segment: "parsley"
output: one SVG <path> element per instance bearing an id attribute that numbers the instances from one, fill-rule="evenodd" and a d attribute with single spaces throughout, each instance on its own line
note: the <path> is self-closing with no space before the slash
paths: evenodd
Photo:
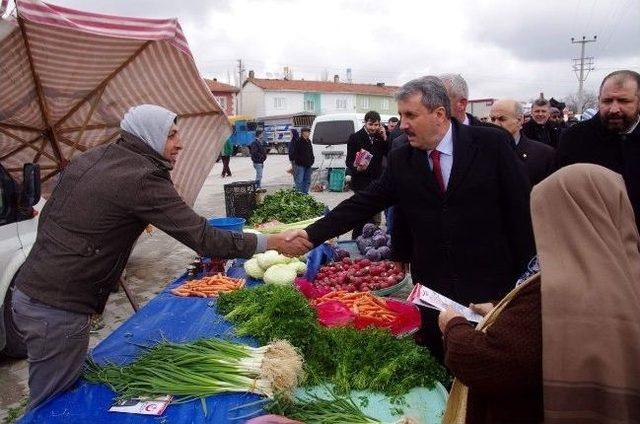
<path id="1" fill-rule="evenodd" d="M 283 189 L 269 195 L 265 196 L 264 201 L 252 212 L 249 222 L 252 226 L 275 220 L 286 224 L 305 220 L 323 215 L 326 207 L 323 203 L 318 202 L 311 196 L 297 191 L 293 189 Z"/>
<path id="2" fill-rule="evenodd" d="M 285 339 L 300 350 L 305 359 L 308 385 L 332 383 L 338 394 L 345 394 L 353 390 L 364 390 L 381 393 L 393 397 L 402 396 L 415 387 L 433 388 L 437 381 L 446 382 L 448 378 L 444 368 L 435 361 L 426 348 L 419 346 L 410 338 L 396 338 L 386 329 L 369 328 L 362 330 L 347 327 L 337 328 L 325 328 L 318 325 L 315 311 L 299 291 L 289 286 L 264 285 L 259 287 L 221 294 L 218 303 L 218 311 L 236 325 L 235 332 L 239 335 L 251 335 L 264 344 L 276 339 Z"/>

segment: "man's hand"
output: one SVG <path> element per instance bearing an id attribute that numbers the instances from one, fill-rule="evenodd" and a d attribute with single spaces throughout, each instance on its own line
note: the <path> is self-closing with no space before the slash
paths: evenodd
<path id="1" fill-rule="evenodd" d="M 462 317 L 462 315 L 451 309 L 446 309 L 442 311 L 439 313 L 438 323 L 441 333 L 442 331 L 443 335 L 447 325 L 450 320 L 456 317 Z"/>
<path id="2" fill-rule="evenodd" d="M 356 168 L 357 171 L 360 172 L 364 172 L 367 168 L 367 166 L 363 165 L 358 165 Z"/>
<path id="3" fill-rule="evenodd" d="M 476 304 L 470 303 L 469 307 L 472 311 L 484 317 L 484 316 L 495 307 L 492 303 L 486 303 Z"/>
<path id="4" fill-rule="evenodd" d="M 380 128 L 380 131 L 378 133 L 379 137 L 384 141 L 388 140 L 387 139 L 387 134 L 385 129 L 382 125 Z"/>
<path id="5" fill-rule="evenodd" d="M 302 230 L 291 230 L 276 234 L 270 235 L 267 240 L 267 250 L 275 250 L 288 256 L 299 256 L 307 252 L 313 248 L 313 244 L 309 240 L 306 231 Z"/>

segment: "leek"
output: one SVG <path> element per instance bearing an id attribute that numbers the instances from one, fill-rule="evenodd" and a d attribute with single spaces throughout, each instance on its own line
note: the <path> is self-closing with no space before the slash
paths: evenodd
<path id="1" fill-rule="evenodd" d="M 290 394 L 302 378 L 302 358 L 293 346 L 285 341 L 276 341 L 262 347 L 255 348 L 218 339 L 204 339 L 191 343 L 181 344 L 164 341 L 150 348 L 131 364 L 122 366 L 114 364 L 108 364 L 101 366 L 90 360 L 86 363 L 84 377 L 90 382 L 106 384 L 123 399 L 171 394 L 188 400 L 225 392 L 250 392 L 270 397 L 277 393 Z"/>

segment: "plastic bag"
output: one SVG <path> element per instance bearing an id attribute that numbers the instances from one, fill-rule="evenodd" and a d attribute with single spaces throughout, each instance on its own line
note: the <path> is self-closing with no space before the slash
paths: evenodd
<path id="1" fill-rule="evenodd" d="M 312 250 L 307 254 L 307 270 L 304 275 L 304 278 L 309 281 L 313 281 L 315 278 L 320 268 L 326 263 L 332 261 L 335 253 L 333 248 L 327 244 L 323 243 Z"/>
<path id="2" fill-rule="evenodd" d="M 336 300 L 328 300 L 316 306 L 318 317 L 318 321 L 323 325 L 328 327 L 343 326 L 353 322 L 357 317 L 347 306 Z"/>

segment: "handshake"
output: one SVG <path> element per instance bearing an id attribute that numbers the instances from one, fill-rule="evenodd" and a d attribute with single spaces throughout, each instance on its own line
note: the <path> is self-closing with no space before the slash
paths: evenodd
<path id="1" fill-rule="evenodd" d="M 267 250 L 275 250 L 287 256 L 293 257 L 303 255 L 313 248 L 313 245 L 309 239 L 305 230 L 291 230 L 276 234 L 269 235 L 267 239 Z"/>

